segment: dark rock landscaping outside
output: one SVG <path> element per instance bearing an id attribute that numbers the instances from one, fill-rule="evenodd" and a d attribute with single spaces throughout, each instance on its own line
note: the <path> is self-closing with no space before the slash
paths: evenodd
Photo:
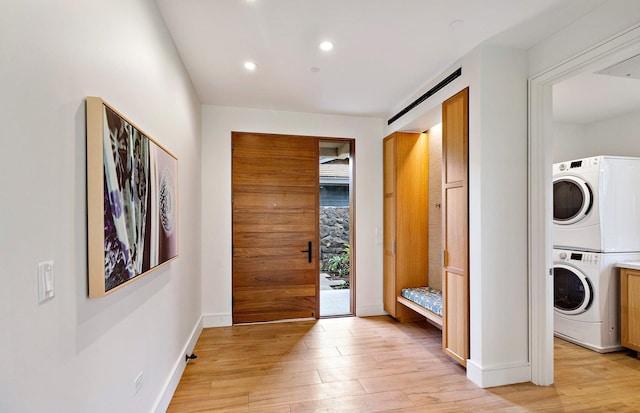
<path id="1" fill-rule="evenodd" d="M 350 238 L 350 220 L 349 207 L 320 207 L 320 259 L 321 271 L 329 274 L 332 279 L 344 279 L 346 284 L 342 288 L 348 288 L 350 252 L 349 248 Z"/>

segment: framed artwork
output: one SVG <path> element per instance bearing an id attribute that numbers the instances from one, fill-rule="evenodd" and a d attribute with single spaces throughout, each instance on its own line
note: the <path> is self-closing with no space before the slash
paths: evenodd
<path id="1" fill-rule="evenodd" d="M 86 97 L 87 132 L 87 199 L 88 221 L 88 267 L 89 297 L 103 297 L 172 260 L 178 256 L 177 175 L 177 158 L 99 97 Z"/>

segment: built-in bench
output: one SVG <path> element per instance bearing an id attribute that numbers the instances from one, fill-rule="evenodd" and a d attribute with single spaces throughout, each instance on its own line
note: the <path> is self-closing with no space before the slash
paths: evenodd
<path id="1" fill-rule="evenodd" d="M 401 296 L 397 296 L 397 301 L 414 311 L 422 315 L 433 324 L 442 329 L 442 319 L 443 315 L 442 302 L 442 291 L 429 287 L 417 287 L 415 288 L 407 288 L 401 290 Z"/>

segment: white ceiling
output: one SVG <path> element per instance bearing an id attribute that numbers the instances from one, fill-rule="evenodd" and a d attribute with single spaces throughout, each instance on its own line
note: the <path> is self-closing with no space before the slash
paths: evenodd
<path id="1" fill-rule="evenodd" d="M 564 27 L 604 1 L 602 0 L 156 0 L 202 103 L 208 104 L 281 110 L 386 117 L 422 87 L 480 43 L 491 38 L 512 46 L 527 48 Z M 330 40 L 336 45 L 330 53 L 319 51 L 318 44 L 324 40 Z M 243 64 L 248 59 L 258 64 L 256 72 L 245 72 Z"/>
<path id="2" fill-rule="evenodd" d="M 594 73 L 583 73 L 557 84 L 553 88 L 553 103 L 554 121 L 571 123 L 586 124 L 600 121 L 631 112 L 640 111 L 640 57 L 636 56 L 607 69 Z"/>

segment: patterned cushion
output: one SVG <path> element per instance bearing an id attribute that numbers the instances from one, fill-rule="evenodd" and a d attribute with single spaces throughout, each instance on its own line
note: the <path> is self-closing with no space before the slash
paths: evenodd
<path id="1" fill-rule="evenodd" d="M 440 316 L 443 316 L 442 307 L 442 291 L 429 287 L 418 287 L 416 288 L 410 288 L 402 289 L 401 294 L 403 297 Z"/>

